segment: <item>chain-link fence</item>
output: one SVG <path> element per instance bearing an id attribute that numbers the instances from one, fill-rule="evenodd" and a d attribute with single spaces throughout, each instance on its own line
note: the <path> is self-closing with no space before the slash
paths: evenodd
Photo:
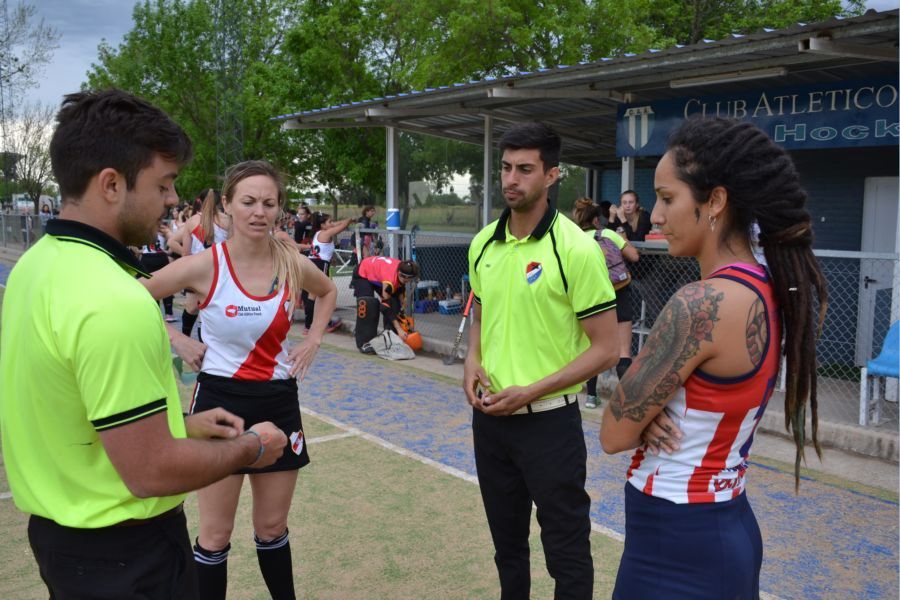
<path id="1" fill-rule="evenodd" d="M 420 265 L 420 277 L 416 284 L 408 287 L 406 294 L 406 312 L 415 318 L 417 331 L 440 347 L 444 340 L 449 347 L 456 335 L 469 290 L 467 272 L 467 250 L 473 234 L 467 233 L 372 229 L 353 229 L 342 233 L 336 242 L 337 250 L 332 263 L 331 273 L 338 289 L 338 313 L 345 321 L 355 318 L 355 297 L 349 285 L 357 254 L 366 236 L 371 236 L 371 250 L 385 255 L 414 260 Z"/>
<path id="2" fill-rule="evenodd" d="M 0 214 L 0 247 L 25 250 L 44 234 L 44 221 L 38 216 L 27 214 Z"/>
<path id="3" fill-rule="evenodd" d="M 823 421 L 848 424 L 860 423 L 860 368 L 880 353 L 889 327 L 898 318 L 900 298 L 895 292 L 900 284 L 900 268 L 896 255 L 830 251 L 816 251 L 829 288 L 829 306 L 823 330 L 817 344 L 819 415 Z M 416 259 L 421 268 L 421 277 L 416 287 L 407 291 L 408 310 L 415 318 L 417 328 L 425 338 L 451 343 L 455 336 L 468 291 L 467 250 L 473 235 L 464 233 L 363 230 L 382 239 L 384 254 L 390 254 L 392 237 L 397 257 Z M 687 283 L 699 279 L 699 267 L 694 259 L 669 256 L 660 244 L 636 243 L 642 258 L 633 268 L 634 354 L 639 351 L 657 316 L 673 293 Z M 866 424 L 896 429 L 898 421 L 897 384 L 889 380 L 879 421 Z M 346 270 L 346 278 L 333 268 L 339 291 L 338 305 L 343 317 L 352 319 L 355 302 L 349 283 L 351 268 Z M 771 405 L 778 411 L 784 386 L 782 380 Z M 353 246 L 348 242 L 353 232 L 346 232 L 344 245 L 351 253 Z"/>
<path id="4" fill-rule="evenodd" d="M 896 255 L 832 251 L 816 251 L 829 288 L 829 306 L 823 330 L 817 344 L 819 412 L 822 421 L 849 424 L 864 424 L 897 430 L 898 425 L 897 380 L 888 380 L 880 413 L 875 420 L 861 413 L 861 367 L 881 353 L 888 330 L 900 315 L 900 266 Z M 338 238 L 331 272 L 338 289 L 338 315 L 351 323 L 355 316 L 355 298 L 349 283 L 363 240 L 370 241 L 371 252 L 417 260 L 422 271 L 418 282 L 407 290 L 407 312 L 415 318 L 417 330 L 437 348 L 449 348 L 455 337 L 469 290 L 467 272 L 467 251 L 474 233 L 371 229 L 344 231 Z M 636 243 L 642 258 L 633 267 L 634 354 L 639 351 L 657 316 L 672 294 L 684 284 L 699 279 L 699 267 L 694 259 L 669 256 L 662 246 L 652 243 Z M 0 215 L 0 246 L 25 249 L 43 234 L 43 221 L 34 215 Z M 776 397 L 772 406 L 780 406 L 780 399 Z M 777 395 L 785 385 L 781 381 Z"/>
<path id="5" fill-rule="evenodd" d="M 829 305 L 823 329 L 817 343 L 819 418 L 824 421 L 848 424 L 868 424 L 897 429 L 898 418 L 896 382 L 888 384 L 879 422 L 863 423 L 860 418 L 860 368 L 880 353 L 889 327 L 898 317 L 898 298 L 895 292 L 900 284 L 900 269 L 896 255 L 830 251 L 815 251 L 828 284 Z M 664 249 L 648 244 L 637 243 L 642 255 L 635 269 L 634 315 L 642 315 L 635 323 L 635 351 L 644 340 L 656 317 L 671 295 L 684 284 L 699 278 L 699 267 L 694 259 L 669 256 Z M 784 392 L 783 369 L 776 393 Z M 782 399 L 776 396 L 772 404 L 777 411 Z"/>

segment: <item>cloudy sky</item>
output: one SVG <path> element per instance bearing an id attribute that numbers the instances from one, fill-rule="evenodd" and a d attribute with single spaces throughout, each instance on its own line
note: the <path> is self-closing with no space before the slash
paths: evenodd
<path id="1" fill-rule="evenodd" d="M 45 68 L 39 87 L 28 95 L 44 103 L 58 104 L 64 94 L 78 90 L 92 62 L 96 60 L 98 43 L 104 38 L 114 46 L 118 45 L 131 26 L 132 9 L 136 2 L 132 0 L 28 0 L 49 25 L 55 26 L 62 35 L 52 63 Z M 868 0 L 867 7 L 879 10 L 887 10 L 900 7 L 900 0 Z M 10 4 L 18 0 L 9 0 Z"/>

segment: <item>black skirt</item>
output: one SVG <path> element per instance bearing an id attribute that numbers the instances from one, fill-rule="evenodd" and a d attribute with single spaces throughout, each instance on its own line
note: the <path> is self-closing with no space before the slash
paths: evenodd
<path id="1" fill-rule="evenodd" d="M 271 421 L 284 432 L 288 439 L 288 443 L 282 456 L 270 466 L 258 469 L 247 467 L 235 472 L 246 474 L 292 470 L 301 468 L 310 463 L 299 407 L 297 383 L 295 379 L 263 381 L 247 381 L 207 374 L 201 372 L 198 376 L 193 405 L 191 409 L 192 414 L 217 407 L 221 407 L 244 419 L 245 430 L 260 422 Z M 298 443 L 292 444 L 291 438 L 297 432 L 299 439 Z"/>

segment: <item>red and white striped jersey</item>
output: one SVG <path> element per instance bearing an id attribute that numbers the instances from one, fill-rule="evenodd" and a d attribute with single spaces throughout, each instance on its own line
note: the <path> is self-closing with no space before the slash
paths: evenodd
<path id="1" fill-rule="evenodd" d="M 289 292 L 287 285 L 266 296 L 252 296 L 242 287 L 234 272 L 226 243 L 217 243 L 212 247 L 214 263 L 214 279 L 208 296 L 199 307 L 203 322 L 203 340 L 208 346 L 202 364 L 202 372 L 242 380 L 258 380 L 288 379 L 290 366 L 284 344 L 290 327 Z"/>
<path id="2" fill-rule="evenodd" d="M 646 446 L 637 449 L 627 472 L 628 482 L 648 495 L 666 499 L 678 504 L 720 502 L 733 499 L 744 491 L 748 456 L 755 432 L 776 384 L 780 358 L 781 324 L 769 277 L 764 269 L 749 265 L 730 265 L 713 273 L 709 278 L 723 278 L 738 282 L 756 292 L 764 304 L 769 333 L 759 366 L 745 375 L 731 378 L 719 378 L 697 369 L 689 376 L 676 396 L 665 408 L 668 415 L 683 432 L 680 449 L 671 454 L 661 453 L 656 457 L 646 451 Z"/>
<path id="3" fill-rule="evenodd" d="M 191 244 L 190 253 L 191 255 L 198 254 L 204 250 L 207 247 L 204 240 L 205 236 L 202 226 L 198 225 L 191 231 Z M 214 223 L 214 245 L 225 241 L 228 236 L 228 230 L 219 226 Z"/>

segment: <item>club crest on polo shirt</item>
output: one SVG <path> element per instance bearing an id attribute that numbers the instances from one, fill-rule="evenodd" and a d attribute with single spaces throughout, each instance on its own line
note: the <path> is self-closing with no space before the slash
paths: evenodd
<path id="1" fill-rule="evenodd" d="M 296 455 L 300 455 L 302 451 L 304 443 L 304 435 L 302 430 L 291 434 L 290 439 L 291 445 L 291 449 Z"/>
<path id="2" fill-rule="evenodd" d="M 538 262 L 530 262 L 526 268 L 526 279 L 529 285 L 534 284 L 540 277 L 542 273 L 542 265 Z"/>

